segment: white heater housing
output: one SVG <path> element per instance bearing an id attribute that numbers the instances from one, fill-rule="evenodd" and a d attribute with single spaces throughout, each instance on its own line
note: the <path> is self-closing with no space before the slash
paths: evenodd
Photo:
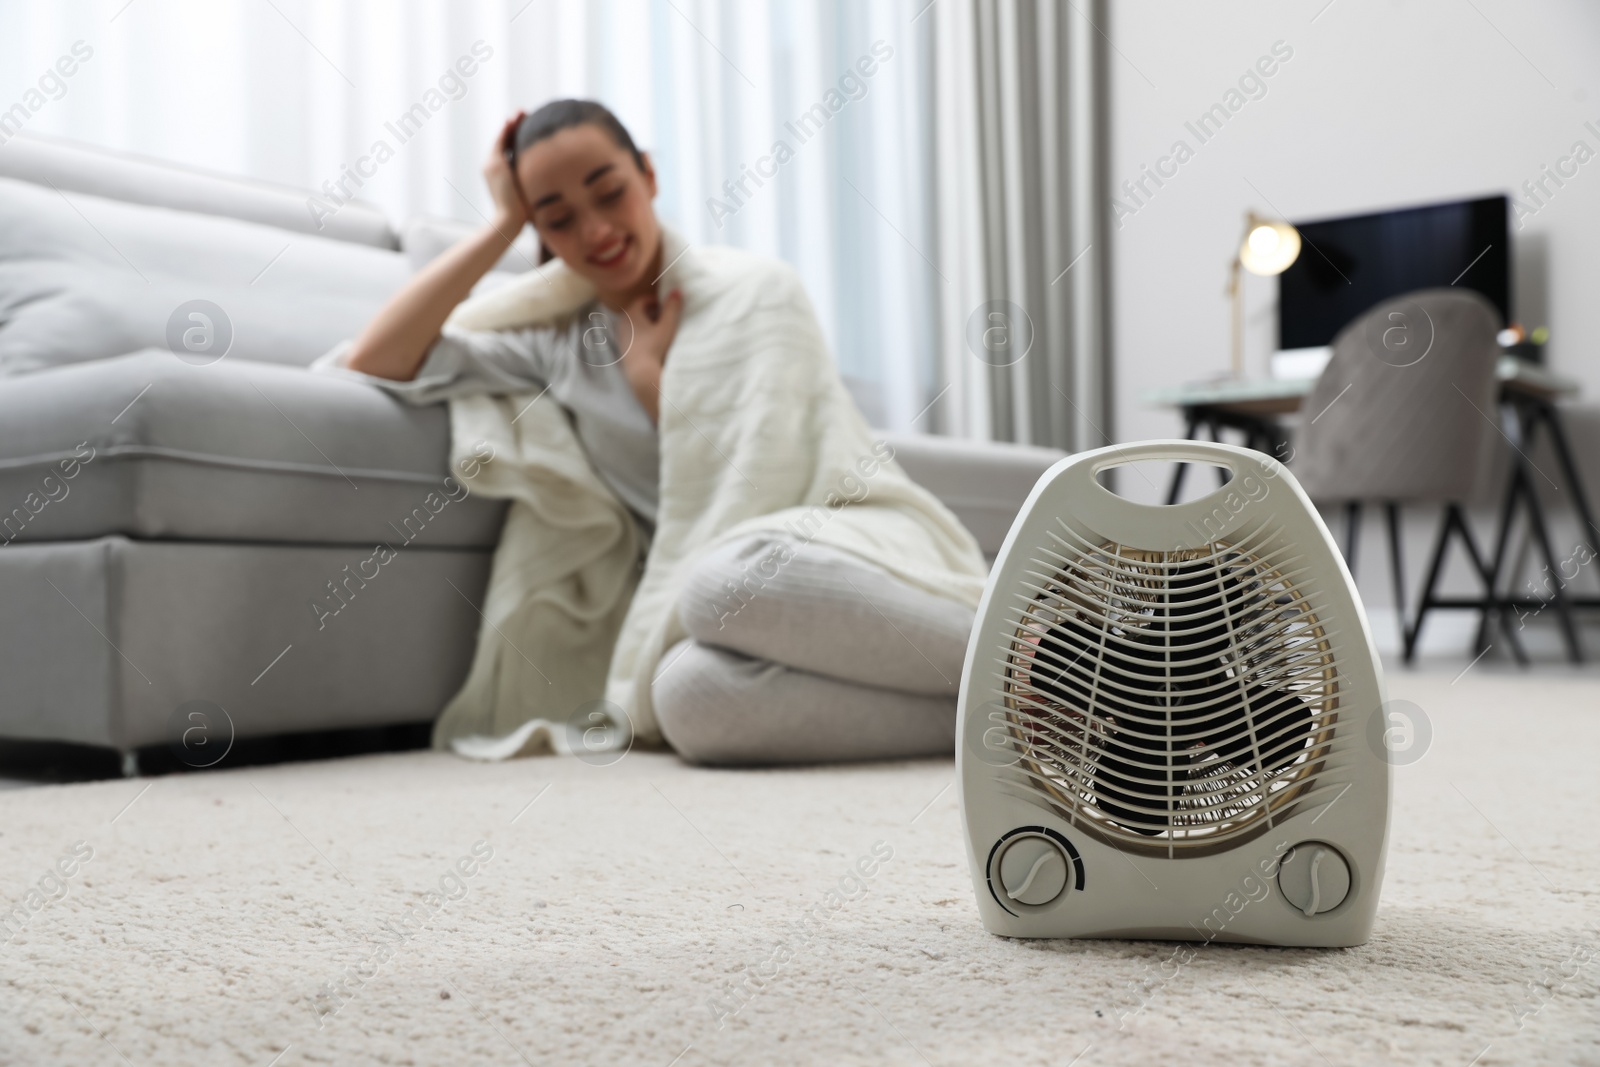
<path id="1" fill-rule="evenodd" d="M 992 933 L 1017 937 L 1162 938 L 1298 946 L 1351 946 L 1370 934 L 1385 865 L 1391 762 L 1367 732 L 1383 701 L 1381 668 L 1352 578 L 1320 517 L 1287 468 L 1264 454 L 1228 445 L 1173 440 L 1098 449 L 1061 461 L 1041 478 L 1012 527 L 991 574 L 970 642 L 959 697 L 957 770 L 972 875 L 982 922 Z M 1199 500 L 1171 506 L 1137 504 L 1104 489 L 1097 476 L 1110 467 L 1153 459 L 1208 464 L 1229 470 L 1228 483 Z"/>

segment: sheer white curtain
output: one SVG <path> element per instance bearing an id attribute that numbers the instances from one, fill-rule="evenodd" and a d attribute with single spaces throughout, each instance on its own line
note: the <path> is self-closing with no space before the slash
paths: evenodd
<path id="1" fill-rule="evenodd" d="M 1036 443 L 1076 451 L 1111 442 L 1108 301 L 1104 283 L 1109 246 L 1104 181 L 1103 3 L 1099 0 L 940 0 L 927 19 L 934 22 L 935 177 L 941 297 L 936 307 L 942 376 L 951 388 L 935 410 L 940 430 L 958 435 Z"/>
<path id="2" fill-rule="evenodd" d="M 786 259 L 801 272 L 845 375 L 860 381 L 868 413 L 888 428 L 932 427 L 929 403 L 951 384 L 939 361 L 938 311 L 950 283 L 938 268 L 933 165 L 934 21 L 922 0 L 488 0 L 472 3 L 414 0 L 114 0 L 81 4 L 12 0 L 0 6 L 0 109 L 22 98 L 37 77 L 81 39 L 93 52 L 58 99 L 51 96 L 25 120 L 25 128 L 226 172 L 318 189 L 344 187 L 384 208 L 396 223 L 419 211 L 475 221 L 487 206 L 478 171 L 490 139 L 507 113 L 559 96 L 589 96 L 611 105 L 655 160 L 661 183 L 659 214 L 693 241 L 731 243 Z M 953 429 L 982 430 L 959 420 L 940 419 Z M 372 163 L 380 141 L 391 151 Z"/>

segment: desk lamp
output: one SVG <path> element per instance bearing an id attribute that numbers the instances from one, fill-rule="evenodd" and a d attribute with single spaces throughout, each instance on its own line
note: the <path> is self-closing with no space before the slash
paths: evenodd
<path id="1" fill-rule="evenodd" d="M 1243 378 L 1243 307 L 1241 266 L 1255 275 L 1270 276 L 1280 274 L 1296 260 L 1301 248 L 1301 238 L 1297 230 L 1286 221 L 1265 218 L 1250 212 L 1247 216 L 1245 234 L 1231 264 L 1228 291 L 1232 301 L 1232 374 L 1235 379 Z"/>

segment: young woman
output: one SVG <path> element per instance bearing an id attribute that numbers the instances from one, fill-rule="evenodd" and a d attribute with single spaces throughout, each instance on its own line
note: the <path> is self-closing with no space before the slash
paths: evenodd
<path id="1" fill-rule="evenodd" d="M 410 402 L 427 403 L 474 394 L 546 391 L 559 404 L 596 473 L 648 536 L 663 509 L 662 380 L 685 309 L 685 293 L 656 291 L 666 270 L 663 227 L 654 214 L 656 179 L 650 160 L 611 112 L 594 101 L 562 100 L 508 120 L 482 170 L 496 208 L 493 222 L 422 269 L 354 340 L 329 356 Z M 904 482 L 919 498 L 900 508 L 888 540 L 937 544 L 963 592 L 945 596 L 805 528 L 709 540 L 671 574 L 681 639 L 664 649 L 648 700 L 662 737 L 686 759 L 702 762 L 757 763 L 875 758 L 948 753 L 952 747 L 956 696 L 982 563 L 970 538 L 925 492 Z M 500 331 L 446 327 L 446 319 L 531 221 L 545 258 L 556 258 L 593 288 L 594 300 L 563 321 Z M 705 289 L 707 301 L 735 301 L 727 287 Z M 813 504 L 798 490 L 777 507 Z M 794 448 L 823 450 L 828 442 L 795 439 Z M 671 402 L 673 410 L 699 410 L 687 396 Z M 781 561 L 761 568 L 753 585 L 752 563 Z M 742 304 L 729 315 L 756 314 Z"/>

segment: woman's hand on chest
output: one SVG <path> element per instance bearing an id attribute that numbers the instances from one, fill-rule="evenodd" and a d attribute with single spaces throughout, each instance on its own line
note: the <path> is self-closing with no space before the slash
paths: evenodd
<path id="1" fill-rule="evenodd" d="M 659 423 L 659 393 L 662 370 L 681 318 L 683 303 L 681 291 L 674 288 L 663 300 L 650 293 L 635 299 L 615 321 L 615 342 L 622 353 L 621 363 L 625 375 L 636 396 L 654 423 Z"/>

